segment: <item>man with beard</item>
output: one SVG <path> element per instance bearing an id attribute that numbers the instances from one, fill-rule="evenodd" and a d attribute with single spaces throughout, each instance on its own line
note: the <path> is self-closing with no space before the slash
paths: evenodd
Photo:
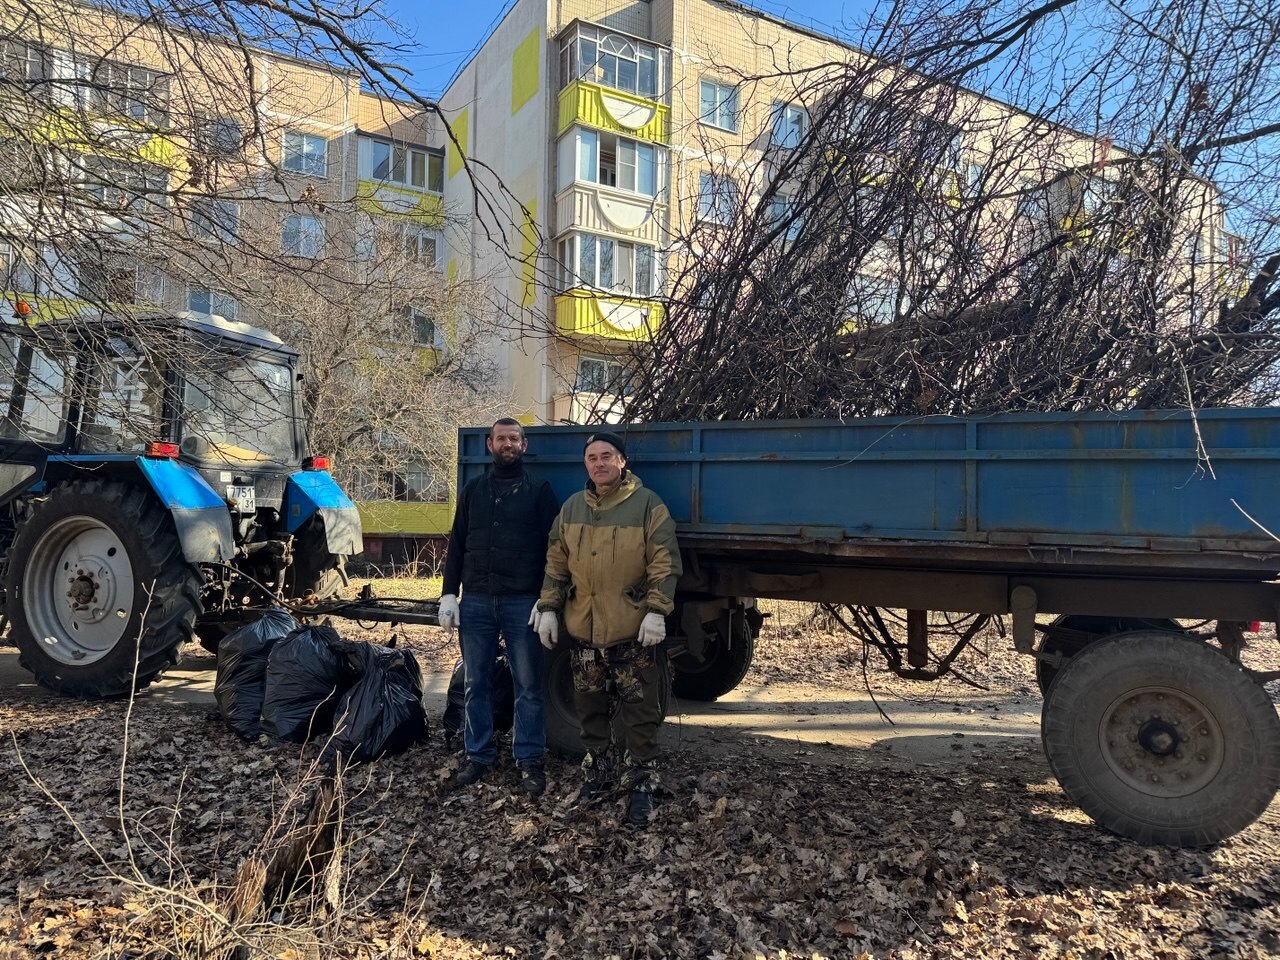
<path id="1" fill-rule="evenodd" d="M 486 777 L 496 760 L 492 695 L 493 671 L 501 635 L 515 686 L 513 752 L 524 792 L 534 798 L 545 790 L 544 760 L 545 740 L 541 646 L 530 624 L 541 586 L 549 532 L 560 506 L 548 482 L 533 477 L 522 465 L 528 442 L 518 421 L 504 417 L 493 424 L 486 445 L 493 459 L 492 468 L 465 485 L 460 491 L 445 564 L 439 622 L 448 632 L 459 627 L 465 678 L 464 739 L 468 762 L 453 780 L 456 787 L 467 787 Z"/>

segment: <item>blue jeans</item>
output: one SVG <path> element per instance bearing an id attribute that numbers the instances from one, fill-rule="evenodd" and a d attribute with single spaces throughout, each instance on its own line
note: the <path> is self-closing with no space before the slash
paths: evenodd
<path id="1" fill-rule="evenodd" d="M 465 718 L 464 743 L 469 759 L 477 764 L 492 765 L 497 758 L 493 724 L 492 675 L 500 634 L 504 640 L 514 686 L 514 723 L 513 752 L 517 765 L 542 764 L 545 750 L 545 726 L 542 681 L 543 662 L 541 642 L 527 622 L 538 595 L 501 596 L 465 591 L 460 602 L 459 630 L 465 670 Z"/>

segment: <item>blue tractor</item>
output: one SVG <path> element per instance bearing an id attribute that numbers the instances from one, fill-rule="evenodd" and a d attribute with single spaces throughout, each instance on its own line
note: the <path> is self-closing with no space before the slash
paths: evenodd
<path id="1" fill-rule="evenodd" d="M 221 636 L 265 605 L 328 599 L 345 581 L 345 559 L 363 548 L 357 508 L 327 472 L 327 461 L 307 452 L 297 353 L 268 332 L 212 315 L 184 314 L 164 317 L 0 324 L 0 559 L 2 615 L 22 663 L 42 684 L 64 694 L 86 698 L 119 697 L 148 684 L 179 659 L 181 645 L 194 638 L 213 649 Z"/>

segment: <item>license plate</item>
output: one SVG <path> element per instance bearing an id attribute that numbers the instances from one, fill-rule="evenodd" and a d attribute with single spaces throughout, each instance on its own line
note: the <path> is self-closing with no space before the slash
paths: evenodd
<path id="1" fill-rule="evenodd" d="M 255 489 L 253 485 L 227 485 L 226 490 L 227 499 L 234 502 L 234 508 L 238 513 L 249 514 L 256 512 Z"/>

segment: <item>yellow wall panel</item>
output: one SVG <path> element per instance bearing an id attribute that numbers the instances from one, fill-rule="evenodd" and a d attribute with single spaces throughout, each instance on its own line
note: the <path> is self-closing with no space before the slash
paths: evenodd
<path id="1" fill-rule="evenodd" d="M 511 93 L 512 99 L 512 115 L 516 114 L 526 103 L 534 97 L 539 88 L 540 69 L 539 60 L 541 31 L 535 27 L 513 51 L 511 71 L 512 79 Z"/>
<path id="2" fill-rule="evenodd" d="M 469 130 L 469 109 L 464 108 L 450 123 L 453 134 L 457 141 L 456 145 L 451 139 L 448 144 L 448 175 L 451 180 L 464 166 L 464 157 L 458 150 L 459 143 L 465 151 L 470 151 Z"/>

